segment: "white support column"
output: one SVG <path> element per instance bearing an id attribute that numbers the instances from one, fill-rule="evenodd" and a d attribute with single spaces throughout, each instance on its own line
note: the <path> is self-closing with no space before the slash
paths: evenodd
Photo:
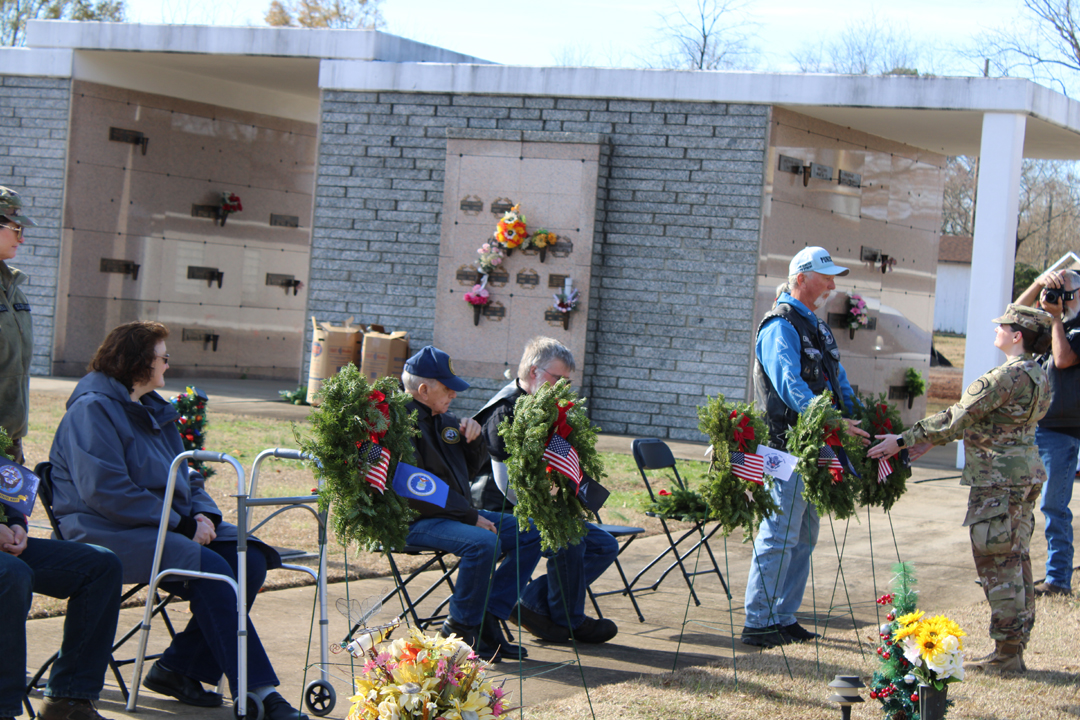
<path id="1" fill-rule="evenodd" d="M 983 119 L 977 192 L 977 202 L 969 295 L 964 373 L 964 387 L 1003 360 L 1001 353 L 993 344 L 994 330 L 991 320 L 1003 312 L 1011 297 L 1018 215 L 1019 189 L 1026 121 L 1026 116 L 1018 114 L 986 113 Z M 962 469 L 964 462 L 963 446 L 961 441 L 957 457 L 957 467 Z"/>

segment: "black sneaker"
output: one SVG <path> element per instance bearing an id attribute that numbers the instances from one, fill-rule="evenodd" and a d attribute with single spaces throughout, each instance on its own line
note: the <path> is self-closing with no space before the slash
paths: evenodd
<path id="1" fill-rule="evenodd" d="M 511 611 L 508 621 L 514 624 L 518 624 L 539 639 L 555 643 L 567 643 L 571 637 L 569 631 L 566 627 L 558 625 L 547 616 L 533 611 L 519 604 Z"/>
<path id="2" fill-rule="evenodd" d="M 780 633 L 792 642 L 801 643 L 810 641 L 820 637 L 819 634 L 809 631 L 800 626 L 798 622 L 795 622 L 790 625 L 779 627 Z"/>
<path id="3" fill-rule="evenodd" d="M 275 691 L 270 693 L 262 702 L 264 711 L 264 720 L 309 720 L 309 717 L 291 706 L 280 693 Z"/>
<path id="4" fill-rule="evenodd" d="M 86 699 L 54 698 L 46 696 L 37 717 L 41 720 L 108 720 L 98 713 L 92 701 Z"/>
<path id="5" fill-rule="evenodd" d="M 762 628 L 755 628 L 744 626 L 741 636 L 741 641 L 743 644 L 766 648 L 770 648 L 791 643 L 790 639 L 784 636 L 778 625 L 772 625 Z"/>
<path id="6" fill-rule="evenodd" d="M 580 642 L 591 643 L 604 643 L 614 638 L 618 632 L 618 627 L 611 619 L 596 619 L 586 616 L 586 618 L 573 632 L 574 639 Z"/>

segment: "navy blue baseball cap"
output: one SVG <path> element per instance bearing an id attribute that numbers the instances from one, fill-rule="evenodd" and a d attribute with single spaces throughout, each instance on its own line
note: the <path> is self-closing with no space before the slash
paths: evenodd
<path id="1" fill-rule="evenodd" d="M 450 389 L 459 392 L 469 389 L 470 385 L 454 373 L 450 356 L 446 353 L 428 344 L 407 360 L 404 367 L 406 371 L 417 377 L 438 380 Z"/>

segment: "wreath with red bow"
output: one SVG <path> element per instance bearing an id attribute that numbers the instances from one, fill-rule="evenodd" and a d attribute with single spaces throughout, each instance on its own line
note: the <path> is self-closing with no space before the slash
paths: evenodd
<path id="1" fill-rule="evenodd" d="M 412 397 L 400 391 L 396 378 L 383 377 L 370 384 L 352 363 L 325 382 L 320 390 L 321 404 L 311 413 L 311 437 L 297 439 L 302 449 L 316 458 L 311 464 L 315 477 L 321 481 L 320 507 L 332 509 L 331 524 L 340 543 L 356 541 L 366 549 L 376 551 L 404 546 L 409 523 L 415 515 L 404 499 L 385 485 L 393 478 L 398 461 L 413 462 L 412 437 L 418 436 L 415 412 L 410 414 L 405 407 Z"/>
<path id="2" fill-rule="evenodd" d="M 859 457 L 854 458 L 863 477 L 858 501 L 861 506 L 881 506 L 887 513 L 906 490 L 906 481 L 912 474 L 910 464 L 905 464 L 899 455 L 882 462 L 866 457 L 864 447 Z M 882 393 L 876 397 L 860 396 L 861 405 L 856 408 L 855 417 L 861 420 L 861 427 L 873 435 L 872 444 L 877 444 L 876 436 L 902 433 L 906 429 L 896 406 L 886 401 L 886 395 Z"/>
<path id="3" fill-rule="evenodd" d="M 787 451 L 798 458 L 796 470 L 801 476 L 804 484 L 803 497 L 816 506 L 820 514 L 830 514 L 837 519 L 845 519 L 854 515 L 856 491 L 861 488 L 861 480 L 856 474 L 863 474 L 851 458 L 861 458 L 865 452 L 859 438 L 846 433 L 847 426 L 840 412 L 832 403 L 832 394 L 828 390 L 815 398 L 799 416 L 797 423 L 787 433 Z"/>
<path id="4" fill-rule="evenodd" d="M 585 522 L 591 514 L 577 495 L 584 475 L 599 481 L 605 475 L 602 460 L 595 450 L 596 436 L 599 430 L 589 421 L 584 400 L 571 389 L 569 380 L 563 379 L 553 386 L 546 383 L 533 394 L 522 395 L 516 402 L 513 417 L 504 419 L 497 430 L 506 443 L 508 480 L 519 500 L 513 511 L 522 530 L 527 529 L 530 519 L 540 532 L 542 549 L 555 551 L 579 542 L 586 533 Z M 574 470 L 570 450 L 575 459 L 578 470 Z"/>
<path id="5" fill-rule="evenodd" d="M 757 444 L 767 442 L 767 426 L 763 419 L 746 403 L 727 403 L 723 395 L 719 395 L 698 408 L 699 428 L 710 440 L 712 449 L 711 462 L 702 492 L 710 510 L 710 519 L 718 522 L 725 537 L 741 525 L 746 543 L 763 518 L 776 514 L 778 509 L 769 490 L 773 479 L 764 475 L 760 457 L 756 453 Z"/>

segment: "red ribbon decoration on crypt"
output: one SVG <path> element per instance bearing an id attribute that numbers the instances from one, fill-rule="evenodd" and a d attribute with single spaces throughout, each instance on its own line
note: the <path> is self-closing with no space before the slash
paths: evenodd
<path id="1" fill-rule="evenodd" d="M 749 417 L 744 414 L 741 417 L 741 421 L 736 422 L 733 434 L 739 451 L 746 451 L 746 442 L 755 440 L 755 435 L 754 428 L 749 425 Z M 734 420 L 738 414 L 738 410 L 733 410 L 728 418 Z"/>

